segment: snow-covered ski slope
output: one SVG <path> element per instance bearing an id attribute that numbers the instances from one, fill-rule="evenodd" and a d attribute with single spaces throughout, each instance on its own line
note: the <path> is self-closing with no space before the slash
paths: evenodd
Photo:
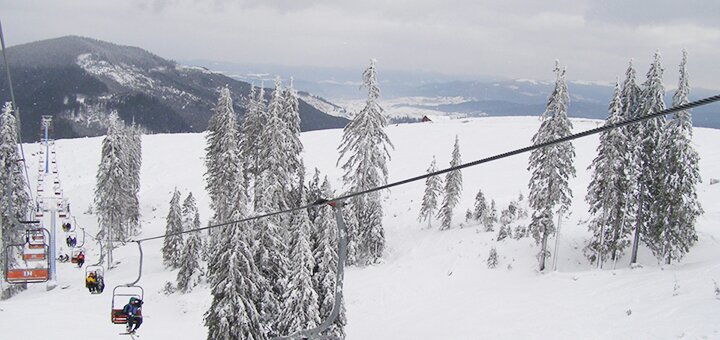
<path id="1" fill-rule="evenodd" d="M 360 268 L 349 268 L 346 273 L 347 339 L 644 339 L 697 338 L 720 339 L 720 302 L 714 291 L 713 280 L 720 281 L 720 184 L 710 185 L 710 178 L 720 178 L 720 130 L 695 128 L 694 141 L 701 156 L 702 183 L 698 191 L 705 213 L 698 222 L 699 241 L 682 263 L 661 267 L 646 248 L 639 254 L 643 268 L 629 269 L 627 256 L 618 261 L 617 268 L 594 269 L 581 254 L 587 232 L 588 213 L 584 198 L 590 175 L 586 169 L 596 154 L 597 136 L 575 141 L 577 177 L 571 181 L 574 197 L 571 216 L 562 222 L 557 272 L 536 273 L 537 248 L 530 239 L 494 241 L 498 233 L 483 232 L 480 226 L 464 224 L 465 211 L 472 207 L 478 188 L 497 203 L 498 213 L 521 193 L 527 197 L 527 154 L 463 170 L 463 195 L 451 230 L 441 232 L 416 221 L 425 182 L 412 183 L 385 192 L 385 224 L 388 247 L 383 264 Z M 44 284 L 35 284 L 27 291 L 0 304 L 0 334 L 2 339 L 122 339 L 123 326 L 110 324 L 110 306 L 113 286 L 135 280 L 138 269 L 138 253 L 134 243 L 116 250 L 117 268 L 106 272 L 106 291 L 101 295 L 89 295 L 83 284 L 83 271 L 70 264 L 58 264 L 58 288 L 47 292 Z M 467 162 L 528 145 L 539 124 L 537 117 L 499 117 L 388 126 L 388 133 L 395 146 L 389 168 L 391 182 L 424 173 L 435 154 L 440 168 L 448 166 L 455 135 L 459 135 L 462 159 Z M 196 196 L 204 224 L 211 215 L 203 177 L 205 140 L 203 134 L 144 135 L 143 141 L 141 208 L 144 238 L 162 234 L 173 187 Z M 143 242 L 145 257 L 141 285 L 145 288 L 144 323 L 139 332 L 144 339 L 204 340 L 206 336 L 202 318 L 211 301 L 207 284 L 186 295 L 160 293 L 166 281 L 175 281 L 176 272 L 165 271 L 161 262 L 162 240 Z M 59 176 L 77 222 L 93 235 L 96 231 L 96 216 L 86 213 L 91 204 L 102 137 L 56 141 Z M 335 164 L 342 130 L 326 130 L 303 133 L 304 159 L 309 178 L 316 166 L 338 187 L 342 173 Z M 496 246 L 500 260 L 497 269 L 487 269 L 486 261 L 491 246 Z M 594 128 L 602 122 L 573 119 L 575 132 Z M 97 245 L 88 239 L 88 265 L 97 261 Z M 38 144 L 26 145 L 27 157 L 38 157 Z M 27 164 L 39 164 L 35 158 Z"/>

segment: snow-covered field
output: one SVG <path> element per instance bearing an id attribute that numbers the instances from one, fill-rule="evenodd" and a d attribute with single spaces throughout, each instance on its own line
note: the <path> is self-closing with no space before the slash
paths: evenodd
<path id="1" fill-rule="evenodd" d="M 472 207 L 478 188 L 497 203 L 498 213 L 521 193 L 527 197 L 527 154 L 463 170 L 463 195 L 451 230 L 441 232 L 416 221 L 424 186 L 423 181 L 397 187 L 386 193 L 384 222 L 388 241 L 384 264 L 348 269 L 345 280 L 349 339 L 720 339 L 720 301 L 714 290 L 714 281 L 720 281 L 720 184 L 710 185 L 710 178 L 720 178 L 720 130 L 695 128 L 694 140 L 701 157 L 702 183 L 697 190 L 705 212 L 698 221 L 699 242 L 681 263 L 662 267 L 645 248 L 639 253 L 643 268 L 629 269 L 627 256 L 618 261 L 614 271 L 611 263 L 600 271 L 589 264 L 582 254 L 587 232 L 588 209 L 583 199 L 590 176 L 586 169 L 595 155 L 597 136 L 575 141 L 577 177 L 570 182 L 575 196 L 570 217 L 562 222 L 557 272 L 537 273 L 536 247 L 530 239 L 494 241 L 498 233 L 483 232 L 481 227 L 464 223 L 465 210 Z M 100 295 L 89 295 L 83 284 L 84 271 L 67 264 L 58 264 L 58 288 L 46 292 L 46 284 L 35 284 L 27 291 L 0 304 L 0 333 L 2 339 L 122 339 L 123 326 L 110 324 L 111 287 L 136 280 L 139 256 L 134 243 L 116 250 L 117 268 L 106 273 L 106 291 Z M 387 131 L 395 147 L 390 165 L 390 182 L 423 173 L 435 154 L 440 168 L 448 166 L 455 135 L 459 135 L 462 159 L 467 162 L 528 145 L 540 122 L 534 117 L 495 117 L 390 126 Z M 144 135 L 141 198 L 143 237 L 162 235 L 172 191 L 176 186 L 185 196 L 190 190 L 197 199 L 203 224 L 210 216 L 209 201 L 204 189 L 204 134 L 200 134 Z M 176 272 L 165 271 L 161 262 L 161 240 L 143 242 L 145 258 L 140 284 L 145 288 L 145 322 L 140 330 L 142 338 L 196 340 L 207 338 L 202 319 L 211 299 L 206 285 L 189 294 L 164 295 L 161 291 L 166 281 L 175 281 Z M 92 202 L 101 137 L 56 141 L 57 160 L 62 187 L 79 225 L 92 234 L 96 233 L 96 216 L 86 213 Z M 304 159 L 310 175 L 316 166 L 338 187 L 341 174 L 335 163 L 342 130 L 326 130 L 303 133 Z M 486 260 L 491 246 L 496 246 L 501 261 L 496 269 L 487 269 Z M 574 119 L 575 132 L 596 127 L 600 122 Z M 25 146 L 30 165 L 37 165 L 38 143 Z M 88 238 L 88 265 L 97 261 L 97 246 Z M 35 188 L 37 169 L 29 171 Z"/>

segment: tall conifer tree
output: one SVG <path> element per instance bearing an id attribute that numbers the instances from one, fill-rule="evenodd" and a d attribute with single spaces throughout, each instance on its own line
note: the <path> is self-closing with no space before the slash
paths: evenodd
<path id="1" fill-rule="evenodd" d="M 444 194 L 442 203 L 438 213 L 438 217 L 441 221 L 441 230 L 449 229 L 451 225 L 453 210 L 459 202 L 462 189 L 462 174 L 460 170 L 454 170 L 447 173 L 444 183 Z M 454 167 L 462 164 L 459 146 L 459 137 L 456 135 L 450 166 L 450 167 Z"/>
<path id="2" fill-rule="evenodd" d="M 553 222 L 553 215 L 556 210 L 561 216 L 567 211 L 571 203 L 572 193 L 568 184 L 570 177 L 575 177 L 575 169 L 573 163 L 575 153 L 573 145 L 569 142 L 564 142 L 533 150 L 530 156 L 528 168 L 531 172 L 529 201 L 530 207 L 534 210 L 530 227 L 532 233 L 536 241 L 541 247 L 538 257 L 540 270 L 545 270 L 545 260 L 550 254 L 547 248 L 548 238 L 555 234 L 555 226 Z M 550 97 L 545 111 L 541 117 L 541 124 L 538 132 L 534 135 L 532 140 L 535 145 L 571 135 L 572 125 L 567 116 L 569 96 L 565 79 L 565 70 L 560 68 L 558 60 L 554 69 L 556 80 L 554 90 Z"/>
<path id="3" fill-rule="evenodd" d="M 629 243 L 628 238 L 631 228 L 624 225 L 628 200 L 632 197 L 630 193 L 630 185 L 626 173 L 630 167 L 631 158 L 627 156 L 632 153 L 627 142 L 628 137 L 624 135 L 626 129 L 611 129 L 600 134 L 600 142 L 597 149 L 598 154 L 588 169 L 592 171 L 592 178 L 585 198 L 590 207 L 590 213 L 593 217 L 588 227 L 594 235 L 586 248 L 586 255 L 593 262 L 598 261 L 599 266 L 608 255 L 613 260 L 620 255 Z M 621 92 L 620 85 L 616 83 L 614 96 L 609 106 L 609 115 L 606 121 L 606 125 L 613 125 L 622 120 Z"/>
<path id="4" fill-rule="evenodd" d="M 375 60 L 371 60 L 370 66 L 363 72 L 363 85 L 368 88 L 368 96 L 365 106 L 344 129 L 341 143 L 339 147 L 340 154 L 338 164 L 342 163 L 342 168 L 344 172 L 343 179 L 349 192 L 358 192 L 386 184 L 388 175 L 387 163 L 390 158 L 388 149 L 393 147 L 384 129 L 388 125 L 378 101 L 380 90 L 378 84 Z M 359 228 L 348 232 L 348 242 L 354 244 L 356 259 L 363 264 L 375 263 L 381 259 L 385 246 L 385 236 L 382 222 L 383 212 L 381 202 L 381 195 L 378 191 L 369 194 L 357 196 L 351 199 L 349 206 L 357 222 L 356 226 L 349 224 L 348 228 Z"/>
<path id="5" fill-rule="evenodd" d="M 425 179 L 425 188 L 418 220 L 420 222 L 427 221 L 429 229 L 431 226 L 431 220 L 438 206 L 438 197 L 442 191 L 442 180 L 440 176 L 432 176 Z M 428 173 L 432 173 L 437 171 L 436 161 L 433 155 L 433 159 L 429 167 L 426 172 Z"/>
<path id="6" fill-rule="evenodd" d="M 661 207 L 657 210 L 662 216 L 657 220 L 662 221 L 662 230 L 655 230 L 663 252 L 655 254 L 667 264 L 674 260 L 679 260 L 685 255 L 698 239 L 695 227 L 696 220 L 702 211 L 697 195 L 697 185 L 700 181 L 699 166 L 699 156 L 692 143 L 692 120 L 690 111 L 684 110 L 675 113 L 667 125 L 662 149 L 664 153 L 663 160 L 664 165 L 661 169 L 662 180 L 661 193 L 656 201 Z M 687 69 L 687 53 L 684 49 L 681 63 L 678 88 L 673 97 L 673 106 L 677 106 L 687 104 L 690 90 Z"/>

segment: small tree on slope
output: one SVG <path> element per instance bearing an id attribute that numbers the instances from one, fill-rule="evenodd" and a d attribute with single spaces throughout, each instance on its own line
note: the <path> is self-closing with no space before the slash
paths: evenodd
<path id="1" fill-rule="evenodd" d="M 477 191 L 479 192 L 476 194 L 474 207 L 473 214 L 473 218 L 478 221 L 484 222 L 484 221 L 488 216 L 488 203 L 481 189 Z"/>
<path id="2" fill-rule="evenodd" d="M 418 219 L 421 223 L 426 220 L 430 229 L 431 225 L 431 218 L 438 206 L 438 197 L 442 189 L 442 180 L 440 176 L 432 176 L 425 179 L 425 191 L 422 199 L 422 203 Z M 432 173 L 437 171 L 435 156 L 434 156 L 430 166 L 427 170 L 427 173 Z"/>
<path id="3" fill-rule="evenodd" d="M 545 261 L 549 254 L 547 247 L 548 238 L 555 234 L 555 227 L 552 220 L 554 207 L 558 207 L 557 211 L 561 215 L 565 213 L 571 203 L 572 193 L 568 184 L 569 177 L 575 177 L 575 169 L 573 163 L 575 153 L 573 145 L 569 142 L 564 142 L 539 149 L 535 149 L 530 155 L 528 168 L 531 172 L 529 201 L 530 207 L 534 209 L 530 227 L 537 244 L 542 247 L 538 256 L 540 270 L 545 270 Z M 557 60 L 554 71 L 557 76 L 554 89 L 549 99 L 546 110 L 541 117 L 541 124 L 539 130 L 533 137 L 533 144 L 539 144 L 571 135 L 572 125 L 567 116 L 569 97 L 565 80 L 565 71 L 561 69 Z"/>
<path id="4" fill-rule="evenodd" d="M 459 201 L 462 190 L 462 175 L 460 170 L 454 170 L 447 173 L 445 180 L 444 195 L 442 203 L 438 213 L 438 217 L 441 221 L 441 230 L 446 230 L 450 228 L 452 219 L 453 210 Z M 459 165 L 462 163 L 460 153 L 458 136 L 456 135 L 450 167 L 454 167 Z"/>
<path id="5" fill-rule="evenodd" d="M 162 250 L 163 258 L 163 263 L 170 268 L 178 268 L 181 264 L 181 257 L 183 249 L 183 235 L 171 235 L 164 238 L 164 242 Z M 166 218 L 166 234 L 175 234 L 183 231 L 182 214 L 179 202 L 180 200 L 180 193 L 176 188 L 170 201 L 170 205 L 168 214 Z"/>

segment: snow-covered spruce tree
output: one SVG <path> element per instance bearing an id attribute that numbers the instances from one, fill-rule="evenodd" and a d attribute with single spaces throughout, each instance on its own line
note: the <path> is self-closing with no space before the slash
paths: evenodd
<path id="1" fill-rule="evenodd" d="M 357 233 L 359 229 L 357 215 L 353 213 L 354 210 L 351 206 L 351 204 L 346 202 L 341 208 L 343 216 L 344 216 L 347 230 L 347 257 L 346 264 L 351 265 L 358 264 L 358 247 L 357 243 L 359 240 Z"/>
<path id="2" fill-rule="evenodd" d="M 220 92 L 214 115 L 209 120 L 208 127 L 206 153 L 206 164 L 207 170 L 205 174 L 207 183 L 206 188 L 211 200 L 211 206 L 215 213 L 213 220 L 219 223 L 226 222 L 231 213 L 230 209 L 232 205 L 231 198 L 237 188 L 227 183 L 235 183 L 241 168 L 241 160 L 239 156 L 239 136 L 237 122 L 237 117 L 234 110 L 230 91 L 228 87 L 223 87 Z"/>
<path id="3" fill-rule="evenodd" d="M 279 315 L 283 305 L 282 298 L 285 294 L 288 269 L 288 248 L 280 228 L 280 219 L 275 217 L 254 220 L 252 229 L 256 231 L 255 240 L 255 263 L 259 269 L 261 278 L 257 285 L 261 288 L 257 303 L 264 330 L 266 336 L 271 338 L 279 335 L 279 324 L 280 320 Z M 274 200 L 274 197 L 283 197 L 277 192 L 284 189 L 279 187 L 285 184 L 270 180 L 274 177 L 266 172 L 258 178 L 255 185 L 261 195 L 256 203 L 255 214 L 262 214 L 279 210 L 278 206 L 280 202 Z"/>
<path id="4" fill-rule="evenodd" d="M 697 184 L 701 181 L 698 166 L 699 156 L 692 144 L 692 120 L 690 111 L 683 110 L 675 113 L 670 121 L 666 125 L 663 150 L 664 154 L 661 158 L 664 165 L 661 169 L 662 181 L 661 192 L 656 203 L 660 205 L 657 212 L 662 215 L 658 220 L 663 222 L 659 238 L 663 245 L 660 253 L 656 252 L 655 255 L 669 265 L 672 260 L 678 261 L 685 255 L 698 239 L 695 227 L 696 218 L 703 212 L 697 197 Z M 684 49 L 680 67 L 679 86 L 673 97 L 673 106 L 677 106 L 687 104 L 690 90 L 687 71 L 687 53 Z"/>
<path id="5" fill-rule="evenodd" d="M 320 172 L 316 167 L 312 178 L 308 184 L 307 192 L 308 202 L 314 202 L 319 199 L 329 199 L 331 196 L 324 196 L 323 198 L 324 193 L 322 192 L 320 180 Z M 308 209 L 308 215 L 312 223 L 314 224 L 319 214 L 320 207 L 312 207 Z M 316 242 L 315 236 L 313 236 L 313 242 Z"/>
<path id="6" fill-rule="evenodd" d="M 165 237 L 162 250 L 163 258 L 163 262 L 165 266 L 173 269 L 181 266 L 181 256 L 184 245 L 183 234 L 175 234 L 183 231 L 182 214 L 180 203 L 181 195 L 179 191 L 175 188 L 174 192 L 169 204 L 169 210 L 166 219 L 166 234 L 170 236 Z"/>
<path id="7" fill-rule="evenodd" d="M 312 279 L 313 271 L 316 265 L 310 242 L 311 224 L 305 208 L 292 213 L 291 224 L 290 261 L 292 265 L 287 279 L 288 286 L 284 293 L 283 300 L 284 305 L 281 311 L 279 328 L 280 334 L 291 334 L 316 327 L 320 322 L 318 298 Z M 301 205 L 306 204 L 304 195 L 301 195 Z"/>
<path id="8" fill-rule="evenodd" d="M 425 188 L 418 220 L 421 223 L 427 220 L 429 229 L 431 226 L 431 220 L 433 215 L 438 207 L 438 197 L 442 190 L 442 180 L 440 176 L 432 176 L 425 179 Z M 437 171 L 435 156 L 426 172 L 431 173 Z"/>
<path id="9" fill-rule="evenodd" d="M 177 290 L 183 293 L 187 293 L 200 283 L 204 275 L 203 268 L 200 263 L 200 254 L 202 246 L 202 241 L 200 236 L 200 232 L 190 232 L 186 241 L 180 257 L 180 269 L 177 275 L 176 281 L 177 283 Z M 192 224 L 188 225 L 188 229 L 195 229 L 200 227 L 199 213 L 196 212 Z"/>
<path id="10" fill-rule="evenodd" d="M 492 199 L 490 203 L 490 207 L 486 216 L 483 220 L 483 224 L 485 228 L 485 231 L 491 232 L 494 231 L 494 225 L 498 220 L 497 213 L 496 204 L 494 199 Z"/>
<path id="11" fill-rule="evenodd" d="M 24 180 L 23 171 L 18 152 L 17 124 L 11 103 L 7 102 L 4 106 L 0 115 L 0 226 L 0 246 L 5 252 L 6 246 L 18 242 L 21 236 L 14 221 L 19 217 L 25 220 L 30 198 L 25 189 L 27 184 Z M 21 285 L 2 285 L 2 291 L 0 291 L 0 300 L 9 298 L 25 288 Z M 16 259 L 11 256 L 0 256 L 0 274 L 4 275 L 6 268 L 12 268 L 16 266 Z"/>
<path id="12" fill-rule="evenodd" d="M 664 199 L 658 195 L 662 192 L 662 175 L 661 168 L 666 165 L 662 159 L 664 155 L 662 138 L 664 137 L 664 117 L 658 117 L 640 122 L 641 128 L 639 139 L 639 150 L 638 155 L 635 159 L 636 165 L 639 169 L 637 189 L 637 211 L 636 215 L 633 246 L 631 256 L 631 265 L 637 262 L 637 249 L 641 239 L 656 254 L 662 254 L 664 240 L 661 236 L 665 221 L 661 220 L 665 213 L 659 210 L 665 208 L 658 201 Z M 665 106 L 663 98 L 665 92 L 662 78 L 663 74 L 663 69 L 661 65 L 661 57 L 659 51 L 655 53 L 653 61 L 647 74 L 647 78 L 642 87 L 641 101 L 638 111 L 638 115 L 643 116 L 664 110 Z"/>
<path id="13" fill-rule="evenodd" d="M 320 320 L 325 320 L 331 313 L 335 300 L 335 292 L 337 280 L 338 251 L 337 232 L 337 226 L 333 210 L 328 206 L 324 206 L 318 209 L 318 215 L 316 221 L 317 245 L 313 251 L 313 255 L 316 263 L 315 272 L 313 276 L 313 283 L 318 296 Z M 340 339 L 345 339 L 344 327 L 347 322 L 345 314 L 345 309 L 344 300 L 341 300 L 341 307 L 338 316 L 332 326 L 322 334 L 325 335 L 330 335 Z M 320 189 L 324 197 L 331 197 L 333 192 L 326 176 Z"/>
<path id="14" fill-rule="evenodd" d="M 487 218 L 488 210 L 488 204 L 486 199 L 481 189 L 480 189 L 476 195 L 473 213 L 473 217 L 475 220 L 483 222 Z"/>
<path id="15" fill-rule="evenodd" d="M 363 85 L 368 88 L 368 96 L 365 106 L 344 129 L 341 143 L 339 147 L 340 155 L 337 164 L 342 162 L 342 168 L 344 172 L 343 179 L 348 192 L 358 192 L 386 184 L 388 175 L 387 163 L 390 158 L 388 148 L 393 146 L 384 130 L 387 124 L 383 111 L 378 102 L 380 91 L 378 84 L 375 64 L 375 60 L 371 60 L 370 66 L 363 72 Z M 378 262 L 382 256 L 385 246 L 385 236 L 382 221 L 383 212 L 381 202 L 381 195 L 378 191 L 369 194 L 357 196 L 350 199 L 349 206 L 358 222 L 356 226 L 348 225 L 348 228 L 358 227 L 358 230 L 349 230 L 347 242 L 356 244 L 356 253 L 358 262 L 366 264 Z"/>
<path id="16" fill-rule="evenodd" d="M 288 125 L 282 119 L 284 107 L 284 101 L 282 85 L 278 77 L 275 82 L 275 89 L 272 94 L 268 107 L 267 118 L 261 137 L 263 144 L 258 146 L 260 148 L 259 173 L 256 183 L 262 181 L 262 185 L 255 184 L 257 197 L 255 205 L 256 209 L 262 208 L 268 211 L 283 210 L 295 205 L 291 203 L 291 184 L 297 181 L 296 173 L 290 171 L 290 164 L 296 163 L 289 158 L 299 158 L 299 154 L 295 154 L 288 144 L 290 139 Z M 277 223 L 287 224 L 290 217 L 284 215 L 276 218 Z M 260 202 L 264 201 L 265 205 L 260 206 Z M 297 164 L 303 164 L 298 159 Z M 256 190 L 261 187 L 264 190 Z"/>
<path id="17" fill-rule="evenodd" d="M 99 241 L 105 239 L 101 261 L 107 254 L 110 268 L 113 266 L 112 251 L 115 247 L 112 241 L 119 240 L 123 243 L 128 237 L 128 229 L 123 226 L 127 222 L 125 214 L 129 209 L 132 186 L 128 184 L 128 170 L 123 148 L 126 144 L 123 142 L 128 138 L 123 135 L 125 131 L 116 112 L 112 112 L 109 117 L 107 134 L 102 143 L 100 163 L 96 177 L 96 183 L 94 201 L 100 229 L 96 237 Z"/>
<path id="18" fill-rule="evenodd" d="M 195 218 L 198 211 L 197 204 L 192 192 L 190 191 L 184 200 L 181 209 L 182 230 L 187 230 L 194 229 L 200 226 L 195 226 Z"/>
<path id="19" fill-rule="evenodd" d="M 261 289 L 258 285 L 260 274 L 255 264 L 249 242 L 245 237 L 247 233 L 241 231 L 249 226 L 243 225 L 235 225 L 220 229 L 220 238 L 227 240 L 227 247 L 219 248 L 214 259 L 209 263 L 210 271 L 215 274 L 210 277 L 211 287 L 212 303 L 204 318 L 205 325 L 208 329 L 208 340 L 225 339 L 237 339 L 252 340 L 267 339 L 256 304 L 257 296 L 261 294 Z M 229 218 L 236 220 L 242 217 L 235 211 Z"/>
<path id="20" fill-rule="evenodd" d="M 127 229 L 128 235 L 137 235 L 141 232 L 139 204 L 140 176 L 140 172 L 142 161 L 142 133 L 139 127 L 134 122 L 131 126 L 126 128 L 125 141 L 125 145 L 122 149 L 125 156 L 125 165 L 127 169 L 128 179 L 128 201 L 127 210 L 124 214 L 126 219 Z"/>
<path id="21" fill-rule="evenodd" d="M 254 203 L 260 195 L 254 186 L 254 183 L 261 172 L 261 158 L 260 154 L 262 150 L 261 146 L 267 144 L 261 139 L 265 137 L 263 131 L 267 122 L 267 110 L 264 90 L 261 86 L 258 90 L 253 86 L 251 90 L 246 112 L 241 127 L 243 136 L 240 148 L 245 165 L 244 170 L 244 178 L 246 183 L 246 187 L 250 188 L 250 198 Z"/>
<path id="22" fill-rule="evenodd" d="M 284 151 L 287 155 L 286 161 L 288 172 L 295 178 L 291 179 L 296 182 L 300 177 L 304 177 L 304 166 L 300 155 L 303 149 L 302 143 L 300 140 L 300 125 L 301 121 L 299 111 L 299 104 L 297 91 L 293 88 L 293 80 L 291 77 L 288 87 L 281 92 L 282 98 L 282 109 L 280 113 L 280 119 L 286 124 L 286 129 L 282 130 L 287 134 L 284 137 Z"/>
<path id="23" fill-rule="evenodd" d="M 597 150 L 598 154 L 588 169 L 592 171 L 592 176 L 585 199 L 589 206 L 589 212 L 592 217 L 588 227 L 592 235 L 585 249 L 585 255 L 593 264 L 597 261 L 599 268 L 608 256 L 611 261 L 623 254 L 624 250 L 629 244 L 629 236 L 632 229 L 624 224 L 629 200 L 632 199 L 630 184 L 626 173 L 631 165 L 632 160 L 625 129 L 618 128 L 602 132 Z M 614 95 L 609 107 L 609 115 L 606 121 L 605 125 L 613 125 L 622 120 L 621 92 L 620 85 L 616 83 Z"/>
<path id="24" fill-rule="evenodd" d="M 441 221 L 440 230 L 448 230 L 451 226 L 453 210 L 459 201 L 462 190 L 462 175 L 460 170 L 454 170 L 447 173 L 444 183 L 443 200 L 438 211 L 438 217 Z M 462 163 L 460 154 L 459 143 L 459 137 L 456 135 L 450 166 L 453 167 L 460 165 Z"/>
<path id="25" fill-rule="evenodd" d="M 554 208 L 561 215 L 567 211 L 571 203 L 572 193 L 568 184 L 569 177 L 575 177 L 575 169 L 573 163 L 575 153 L 573 145 L 569 142 L 564 142 L 533 150 L 530 156 L 528 170 L 532 172 L 529 184 L 529 205 L 534 210 L 530 227 L 537 244 L 542 246 L 538 257 L 540 271 L 545 270 L 545 260 L 548 255 L 547 244 L 549 237 L 555 234 L 555 226 L 552 220 Z M 560 68 L 557 60 L 554 71 L 557 76 L 553 92 L 550 97 L 545 111 L 541 117 L 541 124 L 538 132 L 534 135 L 532 140 L 535 145 L 565 137 L 571 134 L 572 125 L 567 116 L 569 97 L 565 77 L 565 70 Z"/>
<path id="26" fill-rule="evenodd" d="M 492 247 L 489 253 L 488 259 L 486 260 L 488 268 L 493 269 L 497 267 L 498 261 L 498 256 L 497 251 L 495 247 Z"/>

